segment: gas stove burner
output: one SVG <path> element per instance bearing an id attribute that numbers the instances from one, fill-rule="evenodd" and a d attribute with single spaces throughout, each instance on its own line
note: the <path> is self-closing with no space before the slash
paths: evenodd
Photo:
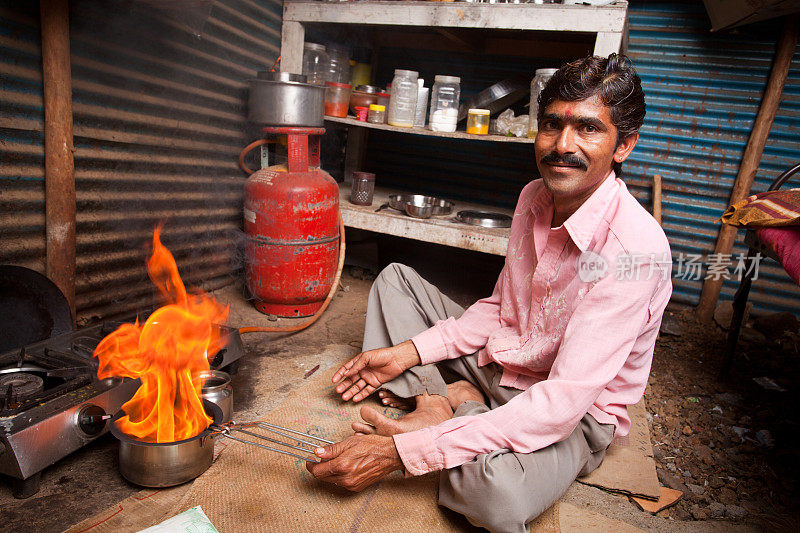
<path id="1" fill-rule="evenodd" d="M 97 376 L 98 362 L 93 353 L 100 341 L 123 324 L 120 320 L 99 324 L 27 345 L 22 349 L 0 352 L 0 475 L 10 476 L 15 484 L 14 497 L 28 497 L 37 491 L 40 471 L 105 433 L 109 427 L 104 417 L 108 413 L 116 413 L 133 396 L 140 384 L 139 380 L 116 378 L 99 380 Z M 237 329 L 218 325 L 224 344 L 210 361 L 213 369 L 225 367 L 228 372 L 234 372 L 245 352 Z M 148 313 L 139 313 L 140 322 Z M 136 317 L 132 317 L 128 322 L 133 323 Z"/>
<path id="2" fill-rule="evenodd" d="M 71 350 L 75 353 L 89 358 L 93 358 L 94 351 L 99 344 L 100 340 L 89 337 L 79 337 L 74 339 L 71 345 Z"/>
<path id="3" fill-rule="evenodd" d="M 44 380 L 40 377 L 33 374 L 22 372 L 15 372 L 15 373 L 0 375 L 0 391 L 5 391 L 6 397 L 11 397 L 18 401 L 32 397 L 40 393 L 44 388 Z"/>

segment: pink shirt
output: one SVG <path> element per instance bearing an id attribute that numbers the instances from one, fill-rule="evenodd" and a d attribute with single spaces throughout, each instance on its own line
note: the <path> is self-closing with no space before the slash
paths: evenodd
<path id="1" fill-rule="evenodd" d="M 506 260 L 492 295 L 471 305 L 460 318 L 447 318 L 412 339 L 424 365 L 477 352 L 481 367 L 494 360 L 504 369 L 500 384 L 525 391 L 502 406 L 479 415 L 454 418 L 432 427 L 393 436 L 395 444 L 408 473 L 414 475 L 459 466 L 481 454 L 505 448 L 526 454 L 567 438 L 587 411 L 600 423 L 615 424 L 617 437 L 628 434 L 630 423 L 625 406 L 639 402 L 646 386 L 662 315 L 671 295 L 671 256 L 668 242 L 660 226 L 612 173 L 580 208 L 561 227 L 551 228 L 554 201 L 540 179 L 532 182 L 523 189 L 513 218 Z"/>

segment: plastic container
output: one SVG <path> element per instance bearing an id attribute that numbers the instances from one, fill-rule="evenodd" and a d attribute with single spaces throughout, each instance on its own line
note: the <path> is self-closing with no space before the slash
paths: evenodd
<path id="1" fill-rule="evenodd" d="M 305 43 L 304 48 L 302 74 L 307 77 L 307 83 L 311 84 L 324 86 L 327 79 L 328 73 L 330 66 L 330 59 L 324 46 L 314 43 Z"/>
<path id="2" fill-rule="evenodd" d="M 351 82 L 354 87 L 361 85 L 369 85 L 371 78 L 371 68 L 370 64 L 366 63 L 352 61 L 350 62 L 351 68 Z"/>
<path id="3" fill-rule="evenodd" d="M 437 75 L 431 93 L 429 125 L 432 131 L 443 132 L 455 132 L 458 119 L 458 111 L 460 95 L 460 77 Z"/>
<path id="4" fill-rule="evenodd" d="M 375 104 L 371 104 L 369 107 L 368 117 L 367 119 L 369 123 L 384 124 L 386 115 L 384 105 Z"/>
<path id="5" fill-rule="evenodd" d="M 324 108 L 324 114 L 330 116 L 343 118 L 347 116 L 352 85 L 328 81 L 326 84 L 326 90 Z"/>
<path id="6" fill-rule="evenodd" d="M 468 114 L 466 131 L 470 134 L 485 135 L 489 133 L 490 111 L 487 109 L 469 109 Z"/>
<path id="7" fill-rule="evenodd" d="M 539 95 L 548 81 L 558 69 L 552 68 L 547 68 L 545 69 L 537 69 L 531 84 L 531 88 L 529 114 L 528 138 L 535 138 L 538 131 L 538 99 Z"/>
<path id="8" fill-rule="evenodd" d="M 356 205 L 367 206 L 372 205 L 375 182 L 375 174 L 364 172 L 353 172 L 353 179 L 350 197 L 350 202 Z"/>
<path id="9" fill-rule="evenodd" d="M 348 53 L 346 49 L 340 46 L 332 45 L 327 47 L 327 53 L 329 57 L 329 67 L 326 81 L 330 81 L 338 83 L 350 84 L 351 80 L 350 73 L 350 61 Z"/>
<path id="10" fill-rule="evenodd" d="M 429 89 L 424 86 L 424 79 L 418 79 L 418 95 L 417 102 L 414 125 L 418 127 L 423 127 L 425 126 L 428 103 Z"/>
<path id="11" fill-rule="evenodd" d="M 378 99 L 377 104 L 383 106 L 388 110 L 390 99 L 390 95 L 388 91 L 386 92 L 381 92 L 377 93 L 378 95 Z"/>
<path id="12" fill-rule="evenodd" d="M 415 118 L 417 98 L 418 98 L 418 73 L 415 71 L 396 69 L 392 85 L 388 111 L 388 124 L 401 127 L 413 127 Z"/>
<path id="13" fill-rule="evenodd" d="M 366 122 L 368 118 L 368 111 L 369 111 L 367 107 L 357 106 L 355 108 L 357 120 L 361 121 Z"/>

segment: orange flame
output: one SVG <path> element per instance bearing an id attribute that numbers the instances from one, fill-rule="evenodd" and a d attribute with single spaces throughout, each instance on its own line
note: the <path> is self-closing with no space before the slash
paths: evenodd
<path id="1" fill-rule="evenodd" d="M 151 314 L 144 324 L 124 324 L 101 341 L 93 354 L 99 359 L 98 378 L 119 377 L 140 378 L 142 383 L 132 399 L 123 405 L 124 416 L 119 419 L 118 426 L 126 434 L 147 442 L 172 442 L 196 436 L 213 422 L 206 414 L 201 401 L 202 381 L 193 378 L 200 372 L 209 370 L 208 355 L 214 353 L 222 344 L 218 328 L 213 325 L 224 323 L 229 310 L 204 293 L 188 294 L 179 274 L 172 254 L 160 243 L 160 225 L 153 235 L 153 253 L 147 263 L 147 269 L 150 277 L 168 303 Z"/>

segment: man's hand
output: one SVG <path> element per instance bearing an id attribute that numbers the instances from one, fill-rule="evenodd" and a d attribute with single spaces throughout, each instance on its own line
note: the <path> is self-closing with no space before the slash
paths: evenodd
<path id="1" fill-rule="evenodd" d="M 363 400 L 383 384 L 397 377 L 404 371 L 420 363 L 420 357 L 413 342 L 409 340 L 390 348 L 384 348 L 366 351 L 358 355 L 343 365 L 332 378 L 333 383 L 339 383 L 335 391 L 341 394 L 344 401 L 352 400 L 356 402 Z"/>
<path id="2" fill-rule="evenodd" d="M 396 470 L 402 470 L 403 465 L 395 446 L 392 438 L 378 435 L 355 435 L 337 443 L 316 450 L 314 454 L 321 459 L 320 463 L 307 462 L 306 466 L 309 472 L 317 479 L 340 486 L 354 492 L 358 492 L 374 484 Z"/>

